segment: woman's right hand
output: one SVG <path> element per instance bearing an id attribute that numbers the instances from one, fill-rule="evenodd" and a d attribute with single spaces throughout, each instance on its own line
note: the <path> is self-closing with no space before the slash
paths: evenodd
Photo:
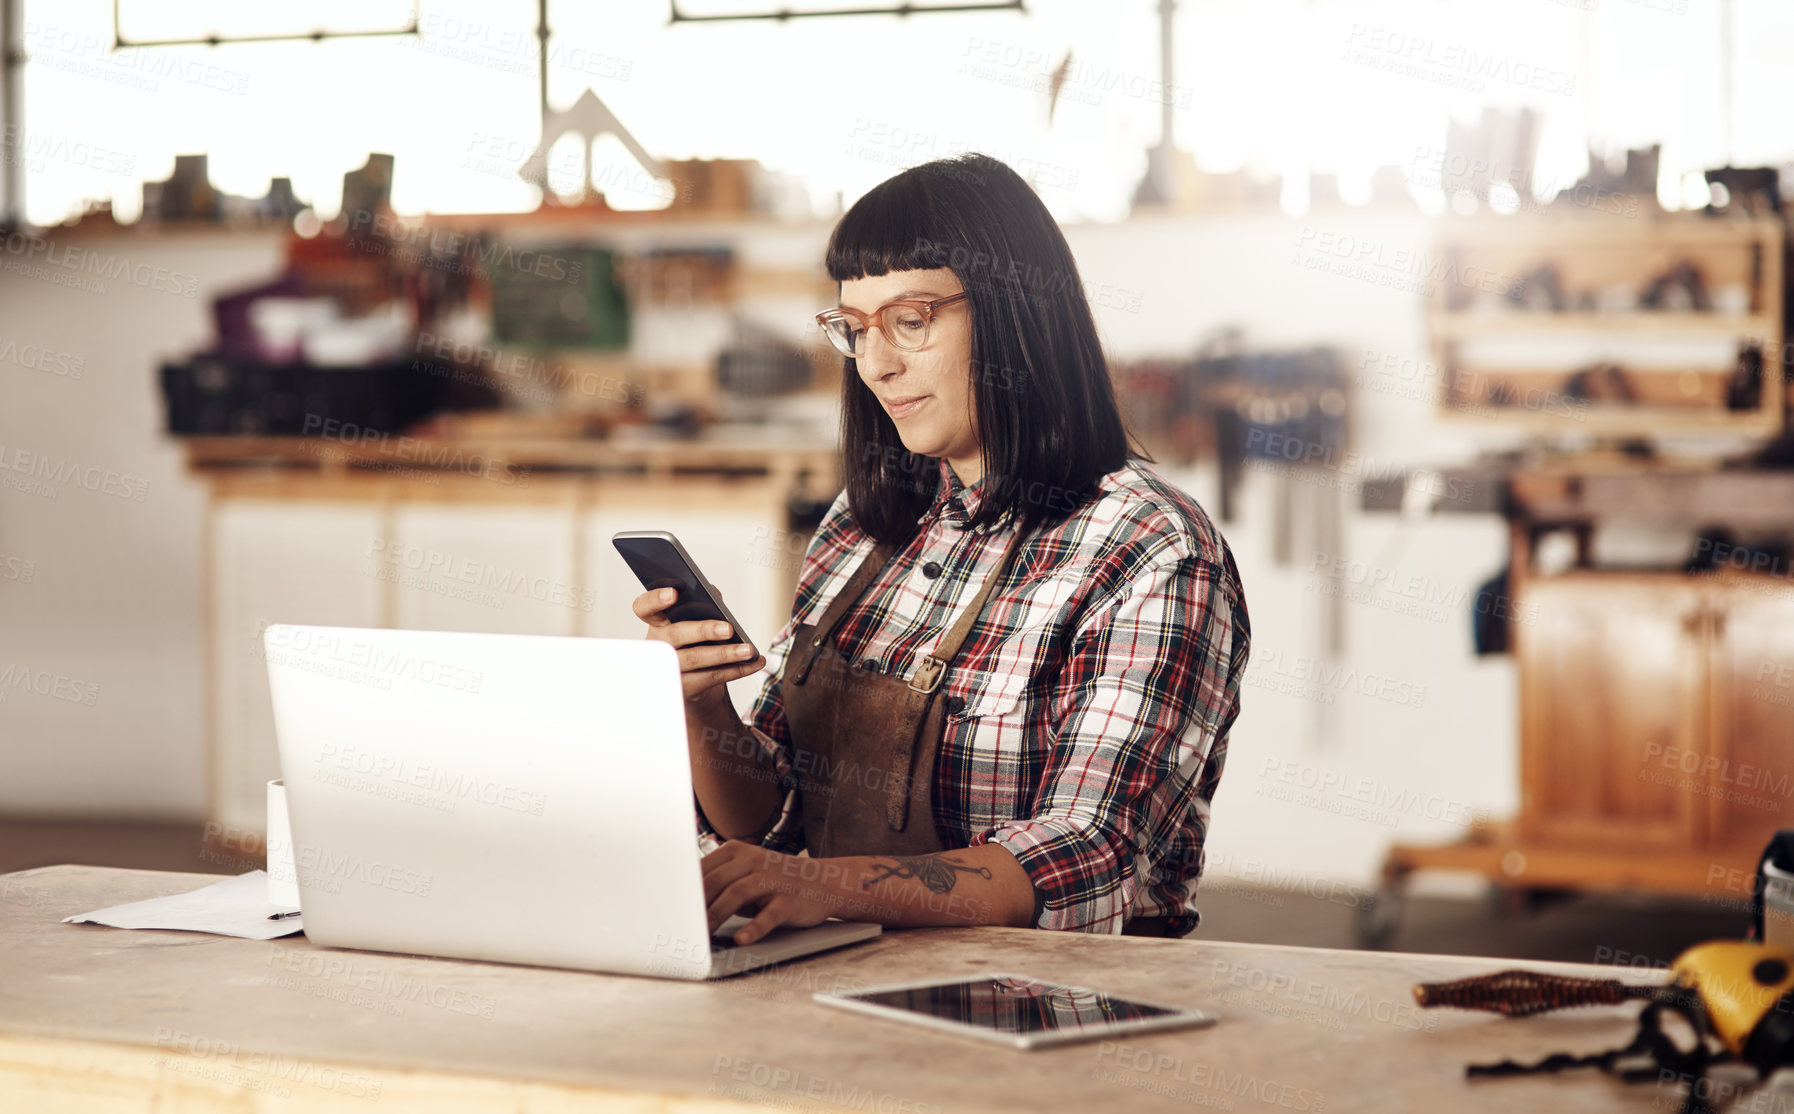
<path id="1" fill-rule="evenodd" d="M 725 683 L 758 672 L 765 664 L 764 656 L 743 657 L 749 650 L 745 643 L 695 645 L 730 636 L 727 622 L 702 620 L 673 622 L 664 613 L 678 598 L 673 588 L 645 592 L 634 599 L 631 609 L 648 626 L 647 637 L 669 643 L 677 650 L 684 696 L 689 707 L 697 708 L 727 697 Z"/>

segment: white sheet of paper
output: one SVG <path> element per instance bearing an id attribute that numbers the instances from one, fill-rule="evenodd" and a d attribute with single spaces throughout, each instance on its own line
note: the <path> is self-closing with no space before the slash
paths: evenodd
<path id="1" fill-rule="evenodd" d="M 63 923 L 89 923 L 118 928 L 182 930 L 261 940 L 274 939 L 304 930 L 299 915 L 271 921 L 270 914 L 294 912 L 293 907 L 268 904 L 267 872 L 257 870 L 188 892 L 119 905 L 65 918 Z"/>

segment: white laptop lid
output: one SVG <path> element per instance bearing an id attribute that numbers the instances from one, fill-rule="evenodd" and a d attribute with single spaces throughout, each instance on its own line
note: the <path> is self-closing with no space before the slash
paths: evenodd
<path id="1" fill-rule="evenodd" d="M 276 625 L 263 636 L 307 937 L 325 945 L 689 978 L 704 978 L 711 960 L 695 829 L 682 697 L 675 650 L 658 641 L 473 634 Z"/>

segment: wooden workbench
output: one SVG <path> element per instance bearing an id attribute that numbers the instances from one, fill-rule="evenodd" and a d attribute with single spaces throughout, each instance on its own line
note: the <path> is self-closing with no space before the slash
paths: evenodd
<path id="1" fill-rule="evenodd" d="M 55 1114 L 414 1110 L 484 1112 L 656 1111 L 662 1114 L 777 1109 L 875 1112 L 1185 1110 L 1379 1111 L 1663 1110 L 1670 1097 L 1652 1085 L 1628 1086 L 1593 1072 L 1466 1083 L 1464 1063 L 1606 1049 L 1629 1040 L 1635 1008 L 1606 1007 L 1525 1020 L 1415 1010 L 1409 989 L 1415 980 L 1457 977 L 1508 965 L 1489 960 L 991 929 L 893 931 L 874 941 L 760 973 L 704 984 L 314 948 L 300 936 L 270 942 L 58 923 L 67 914 L 199 887 L 215 877 L 60 865 L 0 877 L 0 1110 Z M 979 971 L 1004 971 L 1090 985 L 1221 1013 L 1217 1026 L 1028 1053 L 965 1043 L 946 1035 L 817 1006 L 810 993 Z M 1527 964 L 1568 973 L 1613 975 L 1614 968 Z"/>

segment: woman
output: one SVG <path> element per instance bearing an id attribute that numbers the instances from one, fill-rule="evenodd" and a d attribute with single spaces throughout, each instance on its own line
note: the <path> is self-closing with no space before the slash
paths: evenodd
<path id="1" fill-rule="evenodd" d="M 643 593 L 633 606 L 650 631 L 679 650 L 700 823 L 725 840 L 703 863 L 712 930 L 734 913 L 753 916 L 733 939 L 750 944 L 778 925 L 810 926 L 832 916 L 897 925 L 991 924 L 1181 936 L 1196 926 L 1193 892 L 1249 645 L 1249 620 L 1233 557 L 1202 508 L 1131 455 L 1093 320 L 1068 244 L 1034 192 L 1005 164 L 973 154 L 910 168 L 863 196 L 833 230 L 826 261 L 841 304 L 817 317 L 846 360 L 843 425 L 844 485 L 807 550 L 791 618 L 762 657 L 745 662 L 746 647 L 709 644 L 727 632 L 721 624 L 667 621 L 662 593 Z M 745 726 L 733 710 L 724 684 L 767 667 L 770 673 Z"/>

